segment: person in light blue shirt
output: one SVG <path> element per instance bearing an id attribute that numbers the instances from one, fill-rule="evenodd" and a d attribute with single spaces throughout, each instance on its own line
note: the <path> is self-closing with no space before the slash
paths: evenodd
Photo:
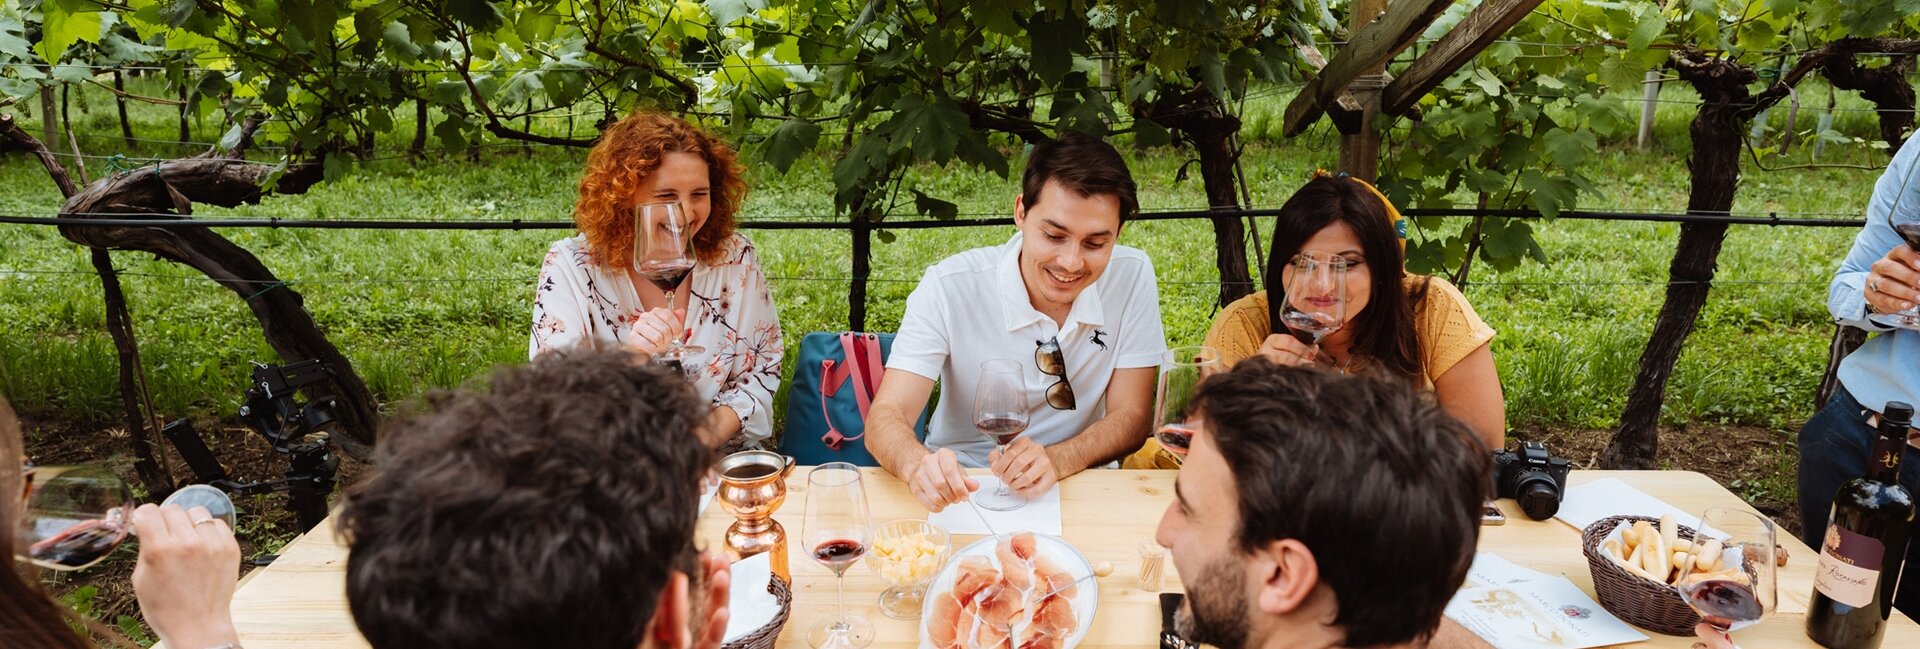
<path id="1" fill-rule="evenodd" d="M 1895 224 L 1920 224 L 1920 146 L 1904 146 L 1876 183 L 1866 214 L 1866 223 L 1831 282 L 1827 304 L 1836 322 L 1877 333 L 1841 362 L 1836 375 L 1840 385 L 1825 406 L 1799 431 L 1798 499 L 1803 521 L 1802 539 L 1811 547 L 1820 548 L 1826 534 L 1834 495 L 1844 482 L 1866 474 L 1878 413 L 1892 400 L 1920 406 L 1920 331 L 1895 326 L 1894 314 L 1920 305 L 1920 252 L 1903 243 Z M 1920 544 L 1911 544 L 1894 605 L 1909 617 L 1920 617 Z M 1900 482 L 1910 491 L 1920 491 L 1920 434 L 1909 433 L 1909 443 L 1901 460 Z"/>

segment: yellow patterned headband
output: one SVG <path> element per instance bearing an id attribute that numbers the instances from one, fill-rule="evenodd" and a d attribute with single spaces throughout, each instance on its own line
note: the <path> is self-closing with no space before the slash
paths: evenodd
<path id="1" fill-rule="evenodd" d="M 1351 176 L 1345 172 L 1331 173 L 1323 169 L 1317 169 L 1314 174 L 1314 178 L 1325 177 L 1333 177 L 1349 179 L 1357 183 L 1380 200 L 1402 250 L 1404 254 L 1408 235 L 1408 221 L 1400 213 L 1391 201 L 1371 183 Z"/>

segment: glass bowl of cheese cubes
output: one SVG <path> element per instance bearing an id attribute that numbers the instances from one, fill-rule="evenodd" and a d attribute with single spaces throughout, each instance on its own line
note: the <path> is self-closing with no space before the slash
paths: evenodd
<path id="1" fill-rule="evenodd" d="M 869 549 L 865 556 L 867 563 L 889 586 L 879 597 L 881 612 L 894 619 L 911 620 L 920 618 L 925 587 L 939 571 L 951 549 L 950 537 L 945 529 L 922 520 L 907 519 L 894 521 L 874 527 Z"/>

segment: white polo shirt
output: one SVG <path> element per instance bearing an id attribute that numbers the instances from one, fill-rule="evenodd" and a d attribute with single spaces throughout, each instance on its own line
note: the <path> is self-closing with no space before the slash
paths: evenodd
<path id="1" fill-rule="evenodd" d="M 950 448 L 966 466 L 984 467 L 994 444 L 972 425 L 972 408 L 980 365 L 989 359 L 1011 359 L 1023 367 L 1031 422 L 1023 435 L 1049 447 L 1073 437 L 1104 416 L 1108 386 L 1115 369 L 1157 367 L 1166 348 L 1153 268 L 1147 256 L 1139 249 L 1116 245 L 1104 274 L 1079 294 L 1062 324 L 1033 308 L 1019 270 L 1021 235 L 1017 233 L 1007 244 L 961 252 L 930 267 L 910 296 L 886 367 L 938 380 L 942 385 L 925 444 L 931 449 Z M 1046 391 L 1059 377 L 1040 373 L 1034 358 L 1038 345 L 1058 337 L 1077 408 L 1063 411 L 1048 405 Z"/>

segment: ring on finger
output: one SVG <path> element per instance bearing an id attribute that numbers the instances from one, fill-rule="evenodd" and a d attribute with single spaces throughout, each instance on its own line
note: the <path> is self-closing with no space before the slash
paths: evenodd
<path id="1" fill-rule="evenodd" d="M 1878 286 L 1878 278 L 1870 278 L 1867 284 L 1867 289 L 1871 292 L 1881 292 Z"/>

